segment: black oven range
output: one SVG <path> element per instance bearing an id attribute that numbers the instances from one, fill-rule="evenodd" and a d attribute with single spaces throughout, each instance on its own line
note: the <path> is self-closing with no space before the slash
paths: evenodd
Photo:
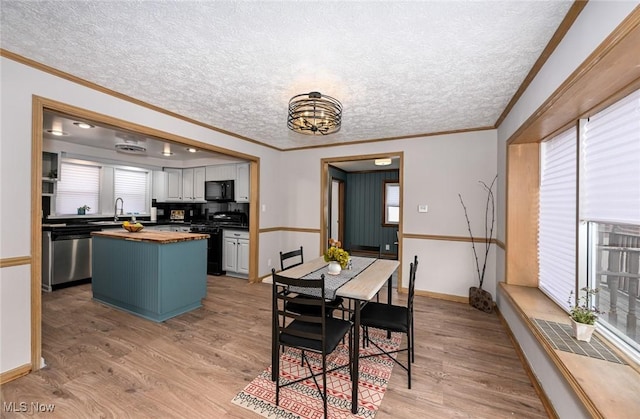
<path id="1" fill-rule="evenodd" d="M 192 223 L 189 231 L 193 232 L 209 234 L 207 249 L 207 274 L 217 276 L 227 274 L 223 269 L 223 229 L 228 228 L 239 228 L 244 229 L 248 228 L 248 222 L 246 213 L 234 211 L 221 211 L 209 216 L 209 220 L 203 223 Z"/>

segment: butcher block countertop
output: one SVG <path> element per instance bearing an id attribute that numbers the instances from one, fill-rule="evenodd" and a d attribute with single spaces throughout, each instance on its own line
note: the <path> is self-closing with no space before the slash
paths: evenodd
<path id="1" fill-rule="evenodd" d="M 112 231 L 108 230 L 106 231 L 92 232 L 90 235 L 132 241 L 151 242 L 161 244 L 165 244 L 186 241 L 207 239 L 210 235 L 206 234 L 177 232 L 161 231 L 148 231 L 130 232 L 122 230 L 120 231 Z"/>

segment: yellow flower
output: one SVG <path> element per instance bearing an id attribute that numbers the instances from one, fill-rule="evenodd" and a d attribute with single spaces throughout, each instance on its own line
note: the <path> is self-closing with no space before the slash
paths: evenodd
<path id="1" fill-rule="evenodd" d="M 344 249 L 340 248 L 341 242 L 331 239 L 329 241 L 330 246 L 324 255 L 324 260 L 327 262 L 331 261 L 335 261 L 339 262 L 342 268 L 346 268 L 349 260 L 349 254 Z"/>

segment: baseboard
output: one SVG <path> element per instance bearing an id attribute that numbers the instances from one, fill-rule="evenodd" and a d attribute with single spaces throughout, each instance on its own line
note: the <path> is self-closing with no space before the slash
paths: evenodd
<path id="1" fill-rule="evenodd" d="M 26 364 L 21 366 L 5 372 L 0 373 L 0 386 L 6 383 L 28 374 L 31 372 L 31 364 Z"/>
<path id="2" fill-rule="evenodd" d="M 468 304 L 469 301 L 468 296 L 460 296 L 447 294 L 439 293 L 428 291 L 424 291 L 416 290 L 415 295 L 428 297 L 436 299 L 449 301 Z"/>

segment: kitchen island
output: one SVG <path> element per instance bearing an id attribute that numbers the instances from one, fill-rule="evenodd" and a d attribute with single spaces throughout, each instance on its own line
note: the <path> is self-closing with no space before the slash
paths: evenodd
<path id="1" fill-rule="evenodd" d="M 150 231 L 130 232 L 122 230 L 92 232 L 92 283 L 93 299 L 156 322 L 160 322 L 200 307 L 201 301 L 206 295 L 207 234 L 158 231 Z"/>

